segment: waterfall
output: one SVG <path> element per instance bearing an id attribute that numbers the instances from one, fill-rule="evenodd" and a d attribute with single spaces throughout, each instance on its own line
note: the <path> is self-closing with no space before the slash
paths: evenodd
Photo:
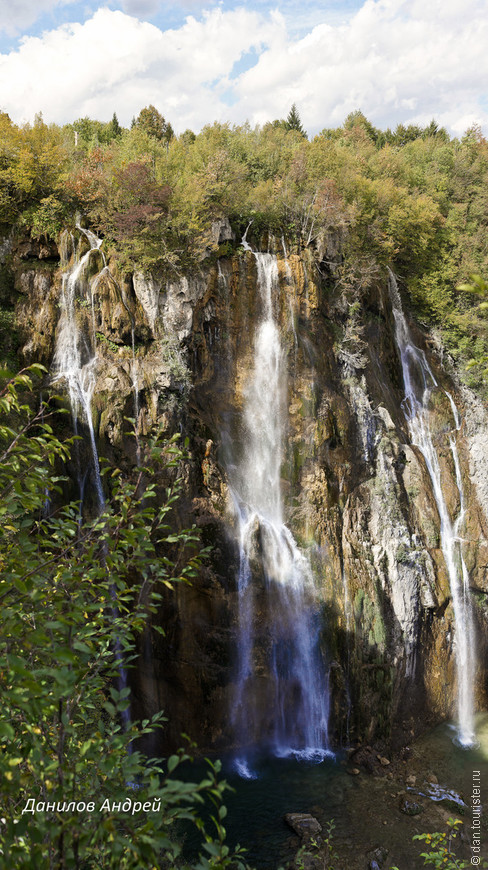
<path id="1" fill-rule="evenodd" d="M 329 704 L 328 682 L 320 651 L 320 618 L 318 598 L 309 562 L 299 549 L 284 521 L 280 479 L 286 416 L 286 377 L 285 358 L 273 312 L 273 294 L 278 291 L 278 270 L 276 256 L 253 252 L 256 261 L 258 282 L 262 306 L 262 318 L 255 335 L 253 370 L 245 389 L 243 417 L 243 446 L 241 458 L 230 471 L 230 488 L 236 522 L 240 557 L 238 579 L 238 658 L 233 720 L 239 742 L 248 749 L 254 745 L 266 745 L 276 755 L 293 755 L 318 760 L 328 754 L 328 726 Z M 246 754 L 235 762 L 242 775 L 251 776 Z M 244 237 L 243 246 L 251 250 Z"/>
<path id="2" fill-rule="evenodd" d="M 443 491 L 439 458 L 432 436 L 429 403 L 432 392 L 438 385 L 424 354 L 413 342 L 403 312 L 395 276 L 390 272 L 389 286 L 395 325 L 395 336 L 401 359 L 405 391 L 405 398 L 402 405 L 412 442 L 422 452 L 431 481 L 432 488 L 440 519 L 440 541 L 449 579 L 455 623 L 455 657 L 457 684 L 457 742 L 464 748 L 475 746 L 474 715 L 475 640 L 469 585 L 469 576 L 463 556 L 460 532 L 465 516 L 464 496 L 459 459 L 455 437 L 451 434 L 448 440 L 453 459 L 460 507 L 457 517 L 451 518 Z M 453 414 L 455 431 L 459 430 L 461 421 L 452 396 L 446 392 Z"/>
<path id="3" fill-rule="evenodd" d="M 90 249 L 80 258 L 75 248 L 75 263 L 62 274 L 61 313 L 57 331 L 53 368 L 52 383 L 66 380 L 72 416 L 74 433 L 78 436 L 78 423 L 80 419 L 88 428 L 92 460 L 94 488 L 97 500 L 97 510 L 100 514 L 106 507 L 102 484 L 91 409 L 91 404 L 95 383 L 95 370 L 97 359 L 94 301 L 93 292 L 102 273 L 107 267 L 102 253 L 103 269 L 88 283 L 85 278 L 85 270 L 93 253 L 99 251 L 102 241 L 93 232 L 76 226 L 89 242 Z M 76 314 L 76 300 L 87 303 L 91 311 L 91 337 L 87 337 L 80 328 Z M 127 673 L 123 663 L 123 654 L 120 642 L 116 637 L 114 651 L 118 666 L 118 691 L 128 688 Z M 83 472 L 79 461 L 80 519 L 84 500 L 87 469 Z M 112 611 L 115 619 L 119 616 L 116 600 L 116 588 L 112 587 L 111 592 L 113 603 Z M 121 714 L 126 731 L 130 725 L 130 714 L 127 708 Z M 63 245 L 63 249 L 67 252 L 67 246 Z"/>
<path id="4" fill-rule="evenodd" d="M 74 432 L 78 435 L 78 419 L 86 424 L 88 428 L 92 458 L 94 483 L 98 510 L 103 510 L 105 502 L 101 480 L 91 409 L 91 404 L 95 382 L 96 350 L 94 340 L 94 316 L 92 295 L 86 300 L 86 285 L 84 273 L 93 252 L 98 251 L 102 241 L 91 232 L 78 227 L 88 240 L 91 248 L 80 258 L 75 256 L 75 263 L 62 275 L 61 306 L 61 313 L 58 326 L 53 364 L 53 383 L 64 379 L 67 385 L 73 421 Z M 79 328 L 76 315 L 76 300 L 80 297 L 90 304 L 92 312 L 92 337 L 90 341 Z M 79 480 L 80 496 L 80 511 L 84 497 L 86 473 L 82 473 L 80 468 Z"/>

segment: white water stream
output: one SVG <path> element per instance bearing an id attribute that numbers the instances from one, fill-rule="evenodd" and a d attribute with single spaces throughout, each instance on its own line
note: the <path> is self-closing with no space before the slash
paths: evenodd
<path id="1" fill-rule="evenodd" d="M 95 370 L 97 359 L 93 294 L 98 280 L 106 268 L 105 259 L 102 254 L 104 266 L 91 280 L 87 280 L 85 274 L 92 254 L 100 249 L 102 242 L 94 233 L 78 226 L 78 230 L 84 234 L 90 245 L 89 250 L 80 258 L 75 247 L 75 262 L 62 276 L 61 313 L 58 325 L 53 365 L 52 383 L 65 380 L 68 391 L 75 435 L 78 435 L 78 420 L 88 427 L 92 458 L 93 474 L 92 479 L 97 501 L 97 510 L 100 514 L 105 507 L 105 503 L 91 409 L 91 405 L 95 383 Z M 76 300 L 87 303 L 91 310 L 91 336 L 87 337 L 79 327 L 76 314 Z M 127 673 L 123 663 L 123 657 L 120 643 L 117 637 L 115 643 L 115 655 L 118 662 L 118 685 L 119 691 L 128 687 Z M 86 473 L 79 462 L 80 520 L 85 492 Z M 130 712 L 128 708 L 121 714 L 126 730 L 130 725 Z M 114 619 L 118 617 L 115 586 L 112 590 Z"/>
<path id="2" fill-rule="evenodd" d="M 318 598 L 310 565 L 284 522 L 280 480 L 286 415 L 286 367 L 277 324 L 273 316 L 273 297 L 278 291 L 278 267 L 275 255 L 253 252 L 256 262 L 262 306 L 262 316 L 254 341 L 254 364 L 244 396 L 242 457 L 231 475 L 231 492 L 236 520 L 240 555 L 238 583 L 239 625 L 237 678 L 232 719 L 242 746 L 267 745 L 275 755 L 294 755 L 319 760 L 328 754 L 328 730 L 329 702 L 328 681 L 320 650 L 320 620 Z M 241 775 L 252 776 L 245 750 L 235 763 Z"/>
<path id="3" fill-rule="evenodd" d="M 431 394 L 438 385 L 424 354 L 413 342 L 403 312 L 395 276 L 390 272 L 389 286 L 395 325 L 395 335 L 401 359 L 405 391 L 405 398 L 402 405 L 412 442 L 422 453 L 429 473 L 440 519 L 440 541 L 449 579 L 455 623 L 455 639 L 454 643 L 457 680 L 457 741 L 462 747 L 470 748 L 476 744 L 474 725 L 474 685 L 476 661 L 475 638 L 467 568 L 463 557 L 460 533 L 465 517 L 465 506 L 460 466 L 455 434 L 450 434 L 449 443 L 454 465 L 460 507 L 456 517 L 451 517 L 443 490 L 441 468 L 438 454 L 432 435 L 429 405 Z M 459 431 L 461 420 L 452 396 L 446 393 L 452 408 L 455 432 Z"/>
<path id="4" fill-rule="evenodd" d="M 78 434 L 78 419 L 88 426 L 93 465 L 93 476 L 99 511 L 103 509 L 105 502 L 101 480 L 91 409 L 91 404 L 95 382 L 96 350 L 94 340 L 93 298 L 91 294 L 91 286 L 86 281 L 84 274 L 92 253 L 99 250 L 102 241 L 88 230 L 78 227 L 88 240 L 91 248 L 80 258 L 76 256 L 74 265 L 62 275 L 61 312 L 58 326 L 53 364 L 53 383 L 64 379 L 67 385 L 75 434 Z M 88 339 L 79 328 L 76 316 L 76 300 L 80 296 L 91 305 L 92 313 L 92 339 Z M 80 474 L 80 501 L 83 501 L 85 476 Z M 87 286 L 90 290 L 90 300 L 86 299 Z"/>

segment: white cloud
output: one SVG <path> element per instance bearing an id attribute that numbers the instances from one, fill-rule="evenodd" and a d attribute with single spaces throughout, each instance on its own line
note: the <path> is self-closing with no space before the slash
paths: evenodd
<path id="1" fill-rule="evenodd" d="M 181 28 L 164 32 L 146 22 L 141 22 L 118 11 L 101 9 L 84 24 L 65 25 L 40 37 L 26 37 L 18 51 L 0 57 L 0 89 L 3 94 L 3 107 L 15 121 L 30 120 L 41 110 L 46 120 L 64 122 L 84 115 L 109 119 L 115 110 L 121 122 L 126 123 L 145 105 L 153 102 L 179 127 L 198 127 L 215 118 L 224 107 L 215 96 L 210 83 L 219 81 L 229 73 L 236 59 L 254 45 L 260 45 L 260 20 L 256 13 L 240 10 L 224 13 L 217 9 L 198 20 L 190 16 Z"/>
<path id="2" fill-rule="evenodd" d="M 68 5 L 76 0 L 14 0 L 0 0 L 0 31 L 12 35 L 17 34 L 21 29 L 24 30 L 30 27 L 43 13 L 53 11 L 56 7 Z"/>
<path id="3" fill-rule="evenodd" d="M 250 119 L 258 121 L 284 113 L 293 101 L 297 102 L 304 125 L 310 130 L 340 124 L 349 111 L 361 108 L 371 121 L 381 126 L 395 125 L 401 121 L 427 123 L 434 116 L 458 133 L 460 124 L 477 120 L 487 123 L 488 115 L 479 104 L 484 82 L 488 81 L 488 10 L 486 0 L 445 0 L 441 3 L 404 0 L 366 0 L 362 8 L 347 24 L 335 27 L 320 25 L 299 41 L 275 47 L 271 45 L 262 53 L 256 66 L 242 75 L 237 86 L 239 99 L 234 110 L 244 101 L 250 109 Z"/>
<path id="4" fill-rule="evenodd" d="M 299 39 L 291 35 L 283 17 L 277 11 L 261 14 L 246 7 L 229 10 L 219 7 L 188 18 L 181 27 L 165 31 L 118 11 L 100 9 L 84 24 L 65 25 L 38 38 L 25 38 L 18 51 L 0 57 L 0 88 L 3 95 L 3 107 L 15 121 L 30 120 L 41 110 L 46 120 L 64 122 L 84 115 L 109 120 L 114 110 L 125 125 L 145 104 L 154 103 L 178 130 L 200 128 L 203 124 L 217 120 L 262 122 L 285 115 L 294 101 L 309 132 L 341 124 L 348 112 L 360 107 L 372 122 L 383 127 L 403 122 L 428 123 L 432 117 L 459 134 L 473 121 L 488 124 L 487 102 L 483 103 L 482 84 L 488 80 L 488 0 L 367 0 L 357 13 L 341 24 L 319 24 Z M 242 55 L 254 49 L 258 62 L 232 79 L 232 68 Z M 134 11 L 154 0 L 125 0 Z"/>

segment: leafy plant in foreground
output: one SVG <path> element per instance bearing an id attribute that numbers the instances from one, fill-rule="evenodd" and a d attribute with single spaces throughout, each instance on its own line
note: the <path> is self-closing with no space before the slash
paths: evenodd
<path id="1" fill-rule="evenodd" d="M 173 531 L 167 517 L 179 495 L 179 482 L 167 487 L 162 505 L 158 503 L 154 468 L 159 463 L 175 465 L 181 457 L 175 444 L 152 444 L 148 462 L 132 487 L 116 471 L 112 471 L 112 494 L 102 515 L 80 524 L 78 504 L 47 510 L 49 499 L 61 483 L 55 468 L 69 456 L 69 444 L 62 444 L 55 435 L 48 406 L 35 411 L 20 396 L 31 389 L 33 376 L 42 369 L 35 365 L 8 382 L 0 393 L 0 601 L 3 615 L 0 637 L 0 772 L 2 791 L 0 822 L 0 868 L 123 868 L 189 867 L 182 858 L 177 825 L 182 818 L 203 827 L 198 814 L 208 796 L 216 807 L 216 838 L 204 831 L 206 853 L 193 865 L 200 869 L 246 866 L 224 845 L 222 798 L 227 784 L 219 781 L 217 764 L 199 784 L 176 779 L 176 767 L 189 756 L 182 751 L 166 760 L 144 758 L 136 739 L 164 726 L 161 712 L 150 721 L 122 725 L 129 703 L 129 691 L 121 677 L 121 661 L 126 668 L 135 657 L 135 636 L 144 628 L 148 614 L 157 610 L 162 588 L 192 578 L 198 566 L 199 556 L 184 555 L 197 541 L 194 530 Z"/>
<path id="2" fill-rule="evenodd" d="M 424 860 L 424 864 L 436 868 L 446 868 L 446 870 L 464 870 L 469 866 L 467 862 L 456 857 L 451 848 L 453 841 L 456 837 L 458 832 L 458 827 L 462 825 L 461 821 L 450 818 L 447 823 L 449 831 L 445 832 L 425 833 L 413 836 L 413 840 L 420 840 L 424 841 L 429 851 L 420 853 Z M 484 861 L 480 866 L 485 867 L 487 866 Z"/>

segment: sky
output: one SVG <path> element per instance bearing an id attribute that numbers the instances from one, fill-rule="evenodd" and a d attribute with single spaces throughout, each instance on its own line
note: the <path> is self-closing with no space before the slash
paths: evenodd
<path id="1" fill-rule="evenodd" d="M 433 118 L 457 137 L 477 123 L 488 136 L 488 0 L 285 0 L 272 3 L 262 0 L 189 0 L 177 3 L 167 0 L 81 0 L 0 0 L 0 110 L 7 112 L 15 123 L 32 122 L 39 111 L 46 122 L 63 124 L 85 116 L 107 122 L 115 112 L 121 124 L 126 127 L 145 105 L 154 104 L 178 133 L 190 128 L 196 132 L 213 121 L 259 124 L 285 116 L 295 102 L 305 129 L 313 136 L 325 127 L 339 127 L 351 111 L 361 110 L 374 125 L 384 129 L 402 123 L 428 124 Z"/>

